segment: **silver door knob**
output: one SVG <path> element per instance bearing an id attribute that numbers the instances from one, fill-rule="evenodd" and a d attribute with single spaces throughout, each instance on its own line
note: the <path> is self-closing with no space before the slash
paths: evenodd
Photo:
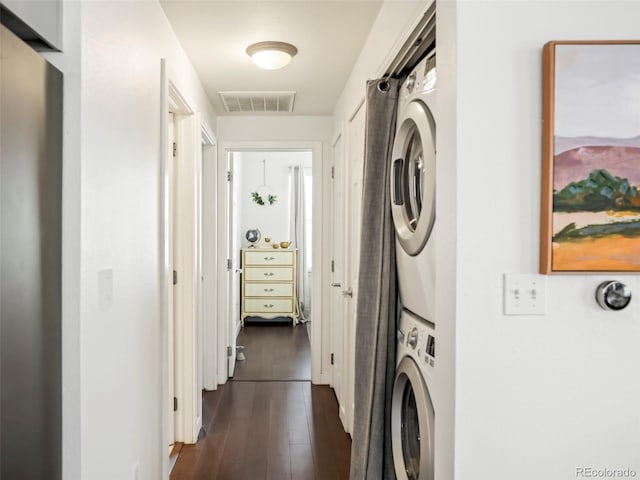
<path id="1" fill-rule="evenodd" d="M 343 296 L 352 298 L 353 296 L 353 292 L 352 288 L 349 288 L 349 289 L 342 292 Z"/>

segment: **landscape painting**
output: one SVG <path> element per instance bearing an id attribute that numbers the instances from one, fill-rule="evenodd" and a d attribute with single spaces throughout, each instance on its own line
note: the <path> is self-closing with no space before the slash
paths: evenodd
<path id="1" fill-rule="evenodd" d="M 541 249 L 540 265 L 541 273 L 564 272 L 603 272 L 640 271 L 640 42 L 550 42 L 544 48 L 544 128 L 543 149 Z"/>

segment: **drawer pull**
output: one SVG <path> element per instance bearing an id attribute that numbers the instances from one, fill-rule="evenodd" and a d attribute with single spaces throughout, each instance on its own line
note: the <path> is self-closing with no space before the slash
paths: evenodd
<path id="1" fill-rule="evenodd" d="M 266 272 L 265 271 L 264 276 L 270 276 L 268 277 L 274 276 L 274 273 L 272 272 Z"/>
<path id="2" fill-rule="evenodd" d="M 272 304 L 264 304 L 264 307 L 267 308 L 272 308 L 275 306 Z"/>
<path id="3" fill-rule="evenodd" d="M 264 257 L 264 260 L 269 261 L 271 261 L 275 259 L 275 257 L 271 257 L 273 256 L 269 257 Z"/>
<path id="4" fill-rule="evenodd" d="M 268 292 L 272 292 L 275 290 L 272 288 L 265 288 L 264 291 L 270 293 Z"/>

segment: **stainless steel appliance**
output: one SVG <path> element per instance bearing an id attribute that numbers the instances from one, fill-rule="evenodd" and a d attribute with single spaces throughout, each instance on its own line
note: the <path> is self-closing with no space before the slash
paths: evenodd
<path id="1" fill-rule="evenodd" d="M 61 363 L 61 244 L 62 186 L 62 74 L 2 25 L 0 35 L 0 382 L 0 479 L 58 480 L 62 478 Z"/>
<path id="2" fill-rule="evenodd" d="M 398 480 L 434 480 L 435 427 L 438 380 L 436 365 L 436 337 L 434 325 L 419 318 L 404 309 L 401 314 L 398 329 L 398 346 L 395 379 L 392 396 L 391 423 L 392 437 L 391 442 L 396 476 Z"/>
<path id="3" fill-rule="evenodd" d="M 401 86 L 399 95 L 397 128 L 392 153 L 392 174 L 390 184 L 391 204 L 396 235 L 396 255 L 399 293 L 403 308 L 424 319 L 438 324 L 435 314 L 435 236 L 436 222 L 435 215 L 436 169 L 436 135 L 437 101 L 436 51 L 432 50 L 426 57 L 419 62 Z"/>

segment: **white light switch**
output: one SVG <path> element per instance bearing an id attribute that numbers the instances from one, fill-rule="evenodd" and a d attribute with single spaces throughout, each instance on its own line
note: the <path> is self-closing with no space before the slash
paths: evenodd
<path id="1" fill-rule="evenodd" d="M 108 310 L 112 306 L 113 300 L 113 273 L 112 269 L 106 269 L 98 271 L 98 292 L 99 308 L 102 310 Z"/>
<path id="2" fill-rule="evenodd" d="M 504 274 L 504 315 L 546 315 L 546 276 L 533 274 Z"/>

